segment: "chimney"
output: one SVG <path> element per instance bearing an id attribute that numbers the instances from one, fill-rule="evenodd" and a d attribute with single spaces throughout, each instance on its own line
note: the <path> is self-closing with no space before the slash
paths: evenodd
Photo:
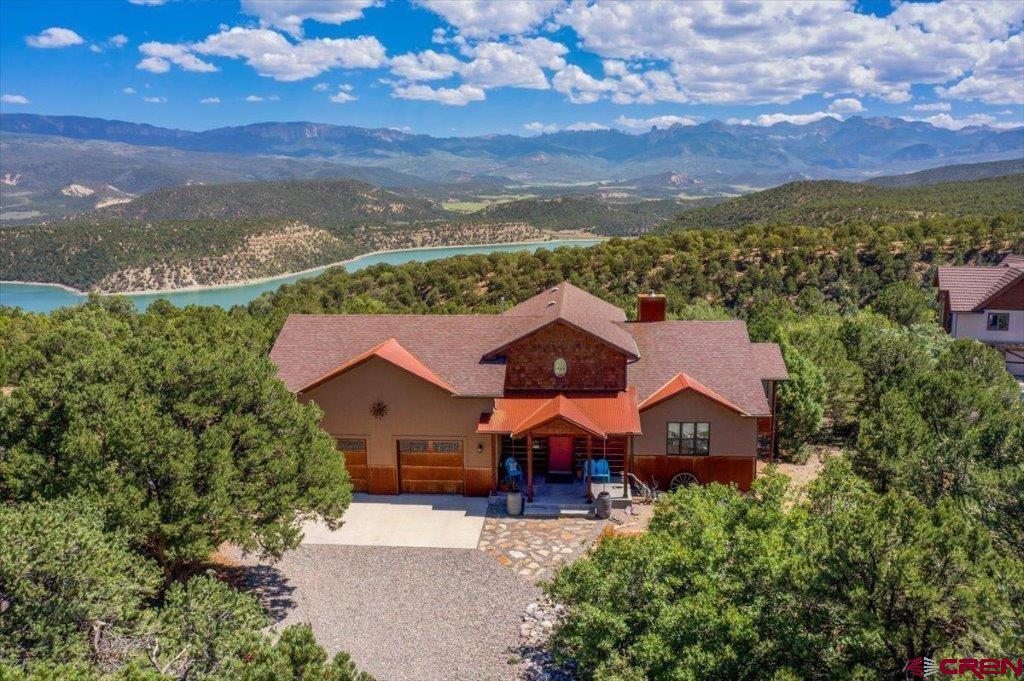
<path id="1" fill-rule="evenodd" d="M 666 312 L 667 302 L 665 296 L 660 294 L 654 294 L 653 292 L 648 294 L 639 294 L 637 302 L 637 322 L 657 322 L 666 320 Z"/>

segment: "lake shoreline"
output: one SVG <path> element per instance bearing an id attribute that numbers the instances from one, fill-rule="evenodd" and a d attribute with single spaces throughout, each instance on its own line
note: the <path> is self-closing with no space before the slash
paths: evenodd
<path id="1" fill-rule="evenodd" d="M 436 250 L 442 249 L 537 245 L 542 246 L 547 243 L 570 241 L 589 241 L 593 240 L 606 241 L 612 237 L 597 235 L 586 235 L 574 232 L 572 236 L 541 240 L 424 246 L 395 249 L 386 249 L 364 253 L 347 259 L 292 272 L 225 284 L 197 285 L 167 289 L 145 289 L 122 291 L 103 291 L 81 290 L 61 283 L 12 280 L 0 280 L 0 284 L 11 284 L 56 287 L 77 295 L 88 296 L 91 292 L 106 296 L 127 295 L 156 295 L 230 289 L 262 284 L 304 275 L 350 264 L 360 259 L 378 255 L 411 251 Z"/>

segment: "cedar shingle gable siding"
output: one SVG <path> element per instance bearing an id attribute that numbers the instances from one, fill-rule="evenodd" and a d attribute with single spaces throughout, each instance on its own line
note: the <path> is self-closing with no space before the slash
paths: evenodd
<path id="1" fill-rule="evenodd" d="M 555 322 L 516 342 L 506 348 L 505 391 L 620 391 L 626 389 L 626 356 L 609 345 L 563 323 Z M 567 371 L 564 377 L 558 378 L 553 371 L 556 358 L 563 358 L 567 364 Z"/>

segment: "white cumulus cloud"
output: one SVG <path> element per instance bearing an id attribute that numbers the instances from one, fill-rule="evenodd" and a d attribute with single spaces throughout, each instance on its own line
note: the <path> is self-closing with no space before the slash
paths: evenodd
<path id="1" fill-rule="evenodd" d="M 365 9 L 382 4 L 377 0 L 242 0 L 241 7 L 243 12 L 259 17 L 261 26 L 281 29 L 297 37 L 301 37 L 303 33 L 302 23 L 307 20 L 336 25 L 361 18 Z"/>
<path id="2" fill-rule="evenodd" d="M 852 98 L 841 98 L 833 101 L 829 107 L 829 111 L 840 114 L 861 112 L 865 110 L 865 108 L 859 99 Z"/>
<path id="3" fill-rule="evenodd" d="M 30 100 L 24 96 L 19 94 L 3 94 L 0 98 L 0 102 L 8 104 L 22 105 L 26 105 L 30 103 Z"/>
<path id="4" fill-rule="evenodd" d="M 610 129 L 610 126 L 595 122 L 586 122 L 582 121 L 580 122 L 576 122 L 566 127 L 565 130 L 572 131 L 589 131 L 606 130 Z"/>
<path id="5" fill-rule="evenodd" d="M 107 40 L 107 44 L 112 47 L 121 48 L 125 46 L 129 41 L 126 35 L 122 34 L 117 34 L 112 36 Z"/>
<path id="6" fill-rule="evenodd" d="M 972 67 L 970 75 L 948 88 L 935 88 L 942 97 L 957 99 L 977 100 L 987 104 L 1024 104 L 1024 36 L 1018 33 L 1004 42 L 996 41 L 989 43 L 985 55 Z"/>
<path id="7" fill-rule="evenodd" d="M 556 132 L 559 128 L 557 124 L 546 124 L 539 122 L 531 122 L 523 125 L 523 127 L 529 132 L 540 134 Z"/>
<path id="8" fill-rule="evenodd" d="M 762 114 L 753 119 L 742 119 L 730 118 L 726 122 L 730 124 L 745 125 L 753 125 L 765 127 L 769 127 L 781 123 L 789 123 L 795 125 L 804 125 L 824 119 L 829 118 L 840 120 L 840 116 L 833 112 L 820 111 L 807 114 L 790 114 L 782 113 Z"/>
<path id="9" fill-rule="evenodd" d="M 200 104 L 209 105 L 220 104 L 221 102 L 219 97 L 213 96 L 215 97 L 208 97 L 200 99 L 199 102 Z"/>
<path id="10" fill-rule="evenodd" d="M 143 98 L 143 102 L 154 104 L 159 104 L 164 103 L 168 100 L 164 97 L 156 96 L 148 96 Z"/>
<path id="11" fill-rule="evenodd" d="M 910 108 L 914 111 L 951 111 L 951 104 L 948 102 L 935 102 L 933 103 L 916 104 Z"/>
<path id="12" fill-rule="evenodd" d="M 166 73 L 170 68 L 170 64 L 174 64 L 187 71 L 208 73 L 218 71 L 217 67 L 210 63 L 200 59 L 185 46 L 177 44 L 154 42 L 147 42 L 139 45 L 139 51 L 147 56 L 137 64 L 137 68 L 155 73 Z"/>
<path id="13" fill-rule="evenodd" d="M 675 125 L 690 126 L 697 125 L 697 121 L 691 117 L 672 115 L 664 115 L 647 118 L 632 118 L 624 116 L 620 116 L 615 119 L 615 123 L 622 127 L 633 129 L 649 129 L 653 127 L 664 128 L 668 128 Z"/>
<path id="14" fill-rule="evenodd" d="M 971 114 L 962 118 L 955 118 L 947 113 L 941 113 L 920 119 L 905 118 L 905 120 L 919 120 L 930 124 L 936 127 L 952 130 L 958 130 L 971 126 L 985 126 L 1000 129 L 1019 127 L 1024 124 L 1020 122 L 1014 122 L 1000 121 L 988 114 Z"/>
<path id="15" fill-rule="evenodd" d="M 36 35 L 26 37 L 25 41 L 30 47 L 37 48 L 60 48 L 70 46 L 84 44 L 84 39 L 74 31 L 66 28 L 58 27 L 50 27 Z"/>
<path id="16" fill-rule="evenodd" d="M 756 1 L 741 3 L 713 2 L 638 2 L 603 0 L 596 2 L 570 2 L 553 20 L 574 30 L 582 49 L 605 59 L 603 87 L 573 91 L 569 101 L 593 101 L 596 97 L 622 101 L 684 101 L 708 104 L 787 104 L 810 94 L 872 96 L 893 103 L 909 101 L 911 84 L 943 85 L 969 75 L 964 82 L 946 90 L 948 97 L 975 98 L 988 102 L 1015 97 L 1021 83 L 1020 70 L 1005 69 L 1023 54 L 1016 45 L 1024 18 L 1024 4 L 1016 0 L 994 0 L 983 3 L 899 3 L 888 17 L 858 12 L 855 2 Z M 653 72 L 661 72 L 659 88 L 641 91 L 627 80 L 623 62 L 642 65 L 645 82 Z M 1016 84 L 1003 79 L 1004 72 L 1017 76 Z M 1010 94 L 999 94 L 999 83 L 1008 86 Z"/>
<path id="17" fill-rule="evenodd" d="M 532 0 L 528 2 L 521 2 L 509 0 L 418 0 L 417 4 L 424 6 L 439 15 L 458 30 L 464 36 L 478 38 L 526 33 L 536 28 L 564 4 L 561 0 Z"/>
<path id="18" fill-rule="evenodd" d="M 356 100 L 358 98 L 352 94 L 353 88 L 350 84 L 343 84 L 338 86 L 338 91 L 329 97 L 329 100 L 334 103 L 345 103 Z"/>
<path id="19" fill-rule="evenodd" d="M 222 31 L 190 46 L 191 51 L 204 55 L 243 59 L 261 75 L 281 81 L 295 81 L 317 76 L 331 69 L 378 68 L 386 63 L 386 50 L 376 37 L 367 36 L 333 39 L 329 38 L 307 39 L 292 43 L 280 33 L 267 29 L 234 27 Z"/>
<path id="20" fill-rule="evenodd" d="M 246 102 L 250 102 L 254 103 L 259 102 L 263 102 L 264 98 L 262 96 L 254 95 L 248 95 L 245 99 Z"/>
<path id="21" fill-rule="evenodd" d="M 473 101 L 481 101 L 485 99 L 485 93 L 483 89 L 475 86 L 464 84 L 454 88 L 433 88 L 428 85 L 415 83 L 396 86 L 392 92 L 392 96 L 403 99 L 415 100 L 432 101 L 451 106 L 463 106 Z"/>
<path id="22" fill-rule="evenodd" d="M 131 86 L 127 86 L 122 89 L 123 93 L 128 95 L 132 95 L 136 94 L 136 90 L 132 87 Z"/>

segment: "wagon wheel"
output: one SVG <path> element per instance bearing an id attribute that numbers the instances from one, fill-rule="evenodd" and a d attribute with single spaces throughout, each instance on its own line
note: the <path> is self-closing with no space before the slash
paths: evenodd
<path id="1" fill-rule="evenodd" d="M 675 490 L 680 487 L 684 487 L 699 483 L 698 479 L 692 473 L 686 472 L 682 472 L 673 477 L 670 483 L 670 490 Z"/>

